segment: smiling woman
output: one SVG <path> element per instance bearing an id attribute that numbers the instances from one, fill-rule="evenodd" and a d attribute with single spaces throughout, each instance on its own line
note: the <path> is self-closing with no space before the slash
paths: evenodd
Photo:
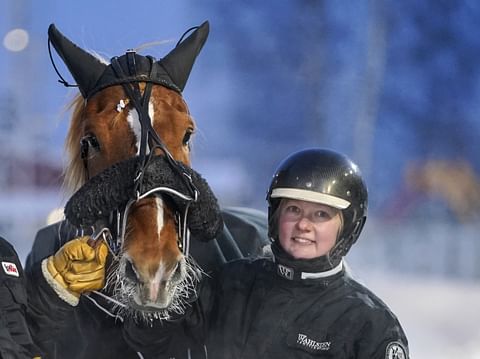
<path id="1" fill-rule="evenodd" d="M 312 358 L 326 357 L 340 359 L 408 359 L 408 342 L 398 319 L 383 302 L 368 289 L 351 278 L 344 268 L 343 259 L 360 235 L 367 216 L 367 189 L 358 167 L 348 158 L 336 152 L 323 149 L 308 149 L 293 154 L 284 160 L 275 171 L 267 196 L 269 207 L 269 231 L 274 259 L 240 260 L 228 263 L 219 273 L 203 280 L 198 290 L 198 299 L 186 313 L 175 320 L 150 327 L 129 320 L 126 324 L 126 338 L 131 346 L 140 348 L 151 358 L 161 357 L 172 337 L 186 334 L 205 342 L 208 353 L 195 353 L 202 358 Z"/>

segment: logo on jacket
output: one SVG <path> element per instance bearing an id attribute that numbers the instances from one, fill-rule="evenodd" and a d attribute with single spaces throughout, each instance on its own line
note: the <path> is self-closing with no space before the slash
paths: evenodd
<path id="1" fill-rule="evenodd" d="M 19 272 L 15 263 L 1 261 L 3 269 L 6 274 L 12 276 L 19 277 Z"/>
<path id="2" fill-rule="evenodd" d="M 307 335 L 298 332 L 297 343 L 298 344 L 307 348 L 311 350 L 320 351 L 328 351 L 330 348 L 331 342 L 329 341 L 323 342 L 319 342 L 309 338 L 308 337 Z"/>
<path id="3" fill-rule="evenodd" d="M 385 358 L 388 359 L 405 359 L 407 358 L 406 351 L 401 343 L 397 342 L 392 342 L 390 343 L 389 343 L 386 349 L 386 354 Z"/>
<path id="4" fill-rule="evenodd" d="M 290 280 L 294 280 L 293 279 L 294 272 L 293 269 L 280 264 L 277 265 L 278 272 L 281 276 L 286 278 Z"/>

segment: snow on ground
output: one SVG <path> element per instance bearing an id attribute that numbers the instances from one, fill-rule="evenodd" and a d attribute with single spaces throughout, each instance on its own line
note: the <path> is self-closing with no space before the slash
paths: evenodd
<path id="1" fill-rule="evenodd" d="M 360 271 L 354 271 L 354 276 L 373 291 L 386 302 L 399 319 L 409 339 L 410 354 L 412 359 L 480 359 L 480 282 L 468 281 L 458 281 L 442 279 L 432 279 L 431 277 L 401 276 L 397 274 Z"/>

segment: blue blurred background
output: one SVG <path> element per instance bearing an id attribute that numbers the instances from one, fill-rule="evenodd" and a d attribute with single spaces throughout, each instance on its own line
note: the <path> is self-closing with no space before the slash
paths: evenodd
<path id="1" fill-rule="evenodd" d="M 370 189 L 370 211 L 365 232 L 349 256 L 353 271 L 384 298 L 400 318 L 410 338 L 412 355 L 417 358 L 480 358 L 480 322 L 480 242 L 478 238 L 480 206 L 480 164 L 478 135 L 480 131 L 480 3 L 475 1 L 443 0 L 366 0 L 350 1 L 288 0 L 272 2 L 247 0 L 227 1 L 103 1 L 7 0 L 0 2 L 0 184 L 0 234 L 11 241 L 24 259 L 39 228 L 45 225 L 48 213 L 66 202 L 60 187 L 64 158 L 63 142 L 68 126 L 68 113 L 62 110 L 77 91 L 59 85 L 47 53 L 47 27 L 52 22 L 74 42 L 107 58 L 123 54 L 125 50 L 151 41 L 171 40 L 165 45 L 148 48 L 143 53 L 161 57 L 169 51 L 187 28 L 210 20 L 211 34 L 195 65 L 184 95 L 199 128 L 193 146 L 193 166 L 208 179 L 223 205 L 247 206 L 265 210 L 265 192 L 277 163 L 292 151 L 311 146 L 322 146 L 345 152 L 361 166 Z M 61 60 L 55 58 L 62 75 L 71 79 Z"/>

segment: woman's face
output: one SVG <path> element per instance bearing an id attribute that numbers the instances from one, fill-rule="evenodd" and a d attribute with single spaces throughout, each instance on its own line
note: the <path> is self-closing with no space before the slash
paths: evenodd
<path id="1" fill-rule="evenodd" d="M 284 250 L 296 259 L 308 259 L 326 255 L 334 245 L 341 227 L 342 223 L 340 211 L 336 209 L 326 205 L 299 200 L 289 199 L 284 199 L 281 203 L 278 223 L 279 237 L 280 244 Z"/>

